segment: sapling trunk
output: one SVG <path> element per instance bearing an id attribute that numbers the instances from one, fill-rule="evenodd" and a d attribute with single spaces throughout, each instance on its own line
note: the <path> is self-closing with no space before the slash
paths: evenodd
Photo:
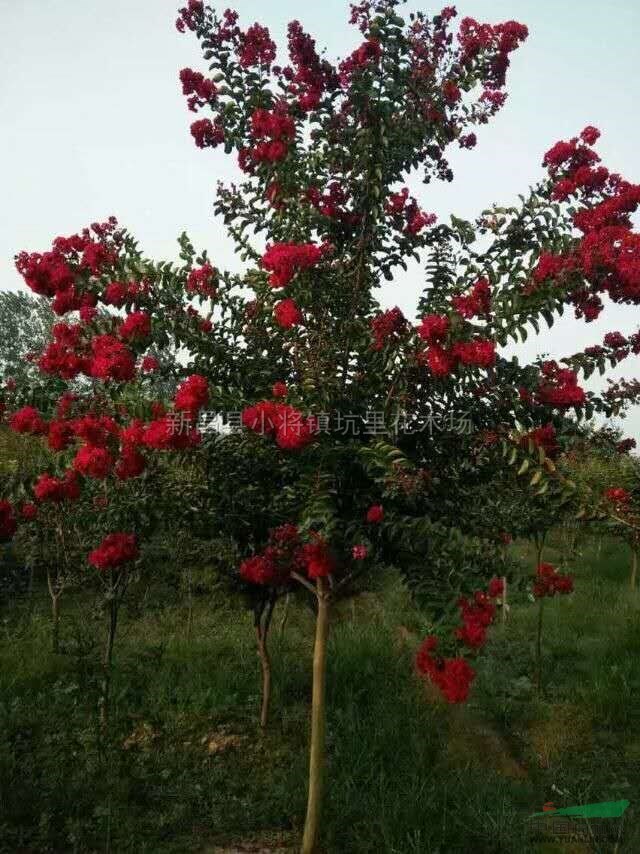
<path id="1" fill-rule="evenodd" d="M 632 592 L 636 590 L 637 582 L 638 558 L 638 550 L 635 546 L 632 549 L 632 566 L 630 580 L 630 587 Z"/>
<path id="2" fill-rule="evenodd" d="M 539 598 L 539 605 L 537 627 L 536 652 L 536 688 L 538 697 L 540 697 L 542 685 L 542 656 L 541 643 L 543 619 L 544 598 Z"/>
<path id="3" fill-rule="evenodd" d="M 108 630 L 103 655 L 102 665 L 103 669 L 103 676 L 101 694 L 99 706 L 100 725 L 103 730 L 107 729 L 109 717 L 109 708 L 113 651 L 115 640 L 117 625 L 119 603 L 117 598 L 117 594 L 112 590 L 112 595 L 109 601 L 109 617 Z"/>
<path id="4" fill-rule="evenodd" d="M 52 650 L 54 654 L 58 654 L 60 649 L 59 638 L 60 614 L 60 599 L 62 591 L 58 580 L 54 575 L 51 568 L 47 567 L 47 580 L 48 588 L 51 600 L 51 634 Z"/>
<path id="5" fill-rule="evenodd" d="M 291 595 L 291 592 L 287 592 L 284 603 L 282 616 L 279 628 L 280 638 L 284 635 L 285 628 L 288 620 Z"/>
<path id="6" fill-rule="evenodd" d="M 325 765 L 325 733 L 326 719 L 325 698 L 327 645 L 329 626 L 329 610 L 330 606 L 325 579 L 319 578 L 317 582 L 318 610 L 317 614 L 313 664 L 313 678 L 308 801 L 301 854 L 316 854 L 321 814 Z"/>
<path id="7" fill-rule="evenodd" d="M 508 604 L 507 603 L 507 577 L 503 576 L 502 580 L 503 584 L 502 601 L 502 622 L 505 623 L 507 619 Z"/>
<path id="8" fill-rule="evenodd" d="M 271 673 L 271 662 L 268 649 L 268 635 L 275 604 L 275 600 L 271 599 L 265 608 L 264 615 L 260 614 L 256 616 L 256 633 L 258 654 L 261 662 L 262 680 L 262 696 L 260 718 L 260 725 L 262 729 L 266 728 L 268 724 L 272 682 Z"/>

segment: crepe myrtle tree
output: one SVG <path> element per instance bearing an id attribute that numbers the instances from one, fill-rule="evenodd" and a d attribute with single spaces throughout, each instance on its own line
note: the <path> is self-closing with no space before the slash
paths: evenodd
<path id="1" fill-rule="evenodd" d="M 607 403 L 579 387 L 577 369 L 587 372 L 602 362 L 600 353 L 577 354 L 563 366 L 551 361 L 525 368 L 497 357 L 495 345 L 524 337 L 544 319 L 550 325 L 568 303 L 580 318 L 593 319 L 603 307 L 602 293 L 619 302 L 638 302 L 637 245 L 628 217 L 640 198 L 639 189 L 597 165 L 597 130 L 590 127 L 573 140 L 555 145 L 545 156 L 548 177 L 523 197 L 519 208 L 490 210 L 474 225 L 452 218 L 451 227 L 437 228 L 403 184 L 413 168 L 424 168 L 425 180 L 452 177 L 444 155 L 448 144 L 475 145 L 469 126 L 486 122 L 504 101 L 503 85 L 510 54 L 528 34 L 518 23 L 486 27 L 465 18 L 454 35 L 452 7 L 430 20 L 415 14 L 408 23 L 396 14 L 397 3 L 354 5 L 351 21 L 359 26 L 365 41 L 336 67 L 318 56 L 313 40 L 296 21 L 288 29 L 289 65 L 276 65 L 276 48 L 266 28 L 257 24 L 243 31 L 234 12 L 217 13 L 195 1 L 181 11 L 177 29 L 196 33 L 214 76 L 183 68 L 180 79 L 191 110 L 208 109 L 211 115 L 194 122 L 190 130 L 199 148 L 222 146 L 235 154 L 246 179 L 238 186 L 221 187 L 216 205 L 247 261 L 261 265 L 250 310 L 254 328 L 271 321 L 289 331 L 287 383 L 297 389 L 294 409 L 260 398 L 244 412 L 244 424 L 283 449 L 300 451 L 300 474 L 316 471 L 317 496 L 308 512 L 278 531 L 265 550 L 242 565 L 243 575 L 266 584 L 290 576 L 315 593 L 319 601 L 314 672 L 310 792 L 303 850 L 315 848 L 320 805 L 324 728 L 324 675 L 331 582 L 341 569 L 349 574 L 365 551 L 357 524 L 344 516 L 343 495 L 354 491 L 345 455 L 370 465 L 372 455 L 400 475 L 426 461 L 419 441 L 389 451 L 367 439 L 315 436 L 321 414 L 380 412 L 390 418 L 406 412 L 413 423 L 428 410 L 442 412 L 458 401 L 476 397 L 475 426 L 542 426 L 542 412 L 575 408 L 580 415 L 606 409 Z M 375 287 L 422 250 L 430 250 L 437 268 L 418 310 L 424 315 L 417 330 L 395 309 L 381 313 L 373 295 Z M 383 504 L 372 503 L 364 518 L 370 526 L 384 523 Z M 447 277 L 439 256 L 452 258 Z M 480 249 L 476 237 L 489 237 L 489 248 Z M 352 539 L 351 561 L 342 543 Z M 298 431 L 286 421 L 298 418 Z"/>
<path id="2" fill-rule="evenodd" d="M 197 0 L 191 0 L 179 13 L 177 29 L 197 36 L 208 70 L 182 69 L 180 81 L 191 111 L 209 111 L 190 126 L 198 148 L 220 147 L 237 158 L 242 177 L 237 185 L 220 186 L 215 207 L 247 268 L 239 275 L 221 272 L 182 237 L 180 265 L 150 263 L 113 220 L 68 238 L 58 238 L 48 253 L 18 255 L 17 265 L 30 289 L 51 299 L 56 314 L 79 313 L 79 321 L 61 323 L 39 361 L 42 371 L 69 379 L 82 375 L 109 400 L 101 414 L 115 422 L 104 455 L 74 431 L 72 442 L 83 441 L 72 464 L 82 477 L 142 478 L 154 454 L 208 454 L 198 421 L 207 406 L 240 414 L 247 457 L 267 446 L 285 473 L 283 518 L 265 519 L 240 564 L 240 577 L 266 593 L 295 586 L 316 601 L 309 791 L 302 851 L 313 852 L 318 844 L 323 787 L 327 642 L 332 601 L 377 559 L 375 553 L 400 542 L 393 562 L 401 566 L 422 526 L 464 524 L 455 511 L 455 495 L 465 490 L 479 430 L 497 434 L 482 465 L 514 464 L 541 496 L 555 475 L 553 461 L 524 436 L 567 410 L 581 417 L 614 410 L 638 396 L 632 383 L 606 397 L 584 392 L 578 374 L 606 368 L 605 355 L 591 352 L 523 365 L 498 353 L 511 337 L 518 341 L 571 306 L 579 318 L 594 319 L 608 300 L 636 304 L 639 300 L 638 239 L 629 218 L 640 200 L 640 189 L 602 167 L 593 147 L 600 133 L 593 127 L 549 150 L 543 160 L 548 174 L 513 207 L 488 210 L 475 222 L 437 223 L 405 186 L 408 175 L 420 169 L 425 181 L 453 179 L 445 154 L 451 145 L 469 149 L 477 143 L 472 128 L 487 123 L 505 102 L 505 78 L 512 53 L 528 36 L 521 23 L 481 24 L 448 7 L 432 18 L 420 13 L 400 18 L 396 1 L 353 5 L 350 19 L 360 32 L 353 52 L 337 65 L 318 55 L 314 41 L 296 21 L 288 27 L 288 63 L 276 65 L 276 48 L 266 27 L 256 23 L 245 30 L 232 10 L 220 15 Z M 153 351 L 169 347 L 183 355 L 166 368 L 177 384 L 168 414 L 150 403 L 143 418 L 132 420 L 123 398 L 145 371 L 158 369 Z M 377 287 L 413 259 L 425 261 L 427 280 L 414 324 L 396 308 L 383 311 L 375 296 Z M 419 667 L 453 703 L 465 700 L 474 671 L 462 655 L 443 660 L 430 638 Z M 463 607 L 462 645 L 472 648 L 493 616 L 487 600 L 500 593 L 496 582 Z M 444 429 L 429 437 L 422 427 L 429 418 L 456 416 L 471 410 L 472 435 Z M 252 490 L 255 508 L 270 498 L 272 488 L 246 469 L 237 488 Z M 452 498 L 445 513 L 427 499 L 432 482 Z M 100 560 L 103 572 L 121 567 Z M 401 497 L 415 490 L 415 504 Z"/>
<path id="3" fill-rule="evenodd" d="M 587 432 L 567 456 L 567 468 L 571 471 L 571 476 L 582 489 L 604 499 L 604 507 L 599 507 L 597 513 L 582 513 L 579 521 L 584 525 L 590 523 L 601 535 L 605 533 L 620 539 L 628 544 L 631 554 L 631 568 L 629 578 L 629 585 L 632 592 L 637 588 L 638 552 L 640 548 L 640 535 L 636 523 L 640 515 L 638 504 L 640 479 L 640 462 L 637 457 L 630 453 L 635 445 L 635 440 L 623 438 L 620 430 L 604 429 Z"/>

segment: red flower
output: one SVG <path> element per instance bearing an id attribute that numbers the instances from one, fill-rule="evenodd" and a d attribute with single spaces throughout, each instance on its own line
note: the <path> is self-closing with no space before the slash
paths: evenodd
<path id="1" fill-rule="evenodd" d="M 115 469 L 116 476 L 121 480 L 125 480 L 137 477 L 143 473 L 146 467 L 146 461 L 143 455 L 137 449 L 134 445 L 126 444 L 122 447 L 120 458 L 116 464 Z"/>
<path id="2" fill-rule="evenodd" d="M 312 243 L 303 244 L 281 243 L 269 247 L 262 258 L 262 266 L 271 273 L 269 284 L 273 287 L 282 287 L 290 283 L 298 271 L 309 269 L 317 265 L 321 260 L 325 251 L 323 247 L 319 247 Z"/>
<path id="3" fill-rule="evenodd" d="M 201 267 L 191 270 L 187 278 L 186 289 L 190 294 L 197 294 L 206 298 L 214 298 L 217 294 L 216 284 L 218 273 L 210 264 L 206 264 Z"/>
<path id="4" fill-rule="evenodd" d="M 456 629 L 455 636 L 465 645 L 473 649 L 477 649 L 483 646 L 486 642 L 486 627 L 480 623 L 473 620 L 469 620 L 464 623 L 462 627 Z"/>
<path id="5" fill-rule="evenodd" d="M 184 450 L 197 446 L 201 440 L 201 435 L 193 427 L 190 419 L 186 419 L 185 425 L 181 425 L 182 429 L 176 429 L 169 417 L 162 416 L 145 427 L 142 442 L 146 447 L 158 450 Z"/>
<path id="6" fill-rule="evenodd" d="M 224 128 L 218 123 L 212 123 L 210 119 L 201 119 L 191 124 L 190 130 L 195 142 L 196 146 L 202 149 L 209 147 L 215 148 L 223 143 L 225 139 Z"/>
<path id="7" fill-rule="evenodd" d="M 574 588 L 573 575 L 563 575 L 557 572 L 555 568 L 550 564 L 544 562 L 539 564 L 536 573 L 533 586 L 533 593 L 536 598 L 541 598 L 555 595 L 557 593 L 562 593 L 564 594 L 572 592 Z"/>
<path id="8" fill-rule="evenodd" d="M 93 358 L 90 365 L 90 375 L 103 380 L 130 381 L 135 377 L 135 361 L 133 355 L 121 342 L 109 335 L 100 335 L 93 339 L 92 344 Z"/>
<path id="9" fill-rule="evenodd" d="M 142 311 L 137 311 L 127 315 L 119 330 L 120 337 L 124 340 L 139 340 L 148 337 L 151 333 L 151 320 L 148 314 Z"/>
<path id="10" fill-rule="evenodd" d="M 159 362 L 155 357 L 147 355 L 142 359 L 141 366 L 142 371 L 146 373 L 152 373 L 156 371 L 159 366 Z"/>
<path id="11" fill-rule="evenodd" d="M 302 313 L 293 299 L 288 298 L 277 303 L 274 308 L 274 317 L 278 325 L 284 329 L 289 329 L 302 322 L 303 318 Z"/>
<path id="12" fill-rule="evenodd" d="M 57 452 L 61 452 L 67 449 L 74 439 L 74 433 L 70 422 L 59 420 L 50 422 L 48 430 L 48 445 L 50 449 Z"/>
<path id="13" fill-rule="evenodd" d="M 36 518 L 38 514 L 38 510 L 37 505 L 31 502 L 28 502 L 22 505 L 21 512 L 22 518 L 28 521 L 32 521 Z"/>
<path id="14" fill-rule="evenodd" d="M 453 371 L 455 363 L 451 354 L 438 344 L 429 346 L 426 352 L 426 361 L 430 371 L 436 377 L 443 377 L 447 376 Z"/>
<path id="15" fill-rule="evenodd" d="M 284 398 L 288 395 L 288 390 L 287 386 L 284 382 L 278 381 L 273 385 L 272 389 L 272 393 L 273 397 L 278 398 Z"/>
<path id="16" fill-rule="evenodd" d="M 275 58 L 276 54 L 276 48 L 275 43 L 271 40 L 269 30 L 257 23 L 248 29 L 241 39 L 239 54 L 240 65 L 244 68 L 248 68 L 256 66 L 262 66 L 269 67 Z"/>
<path id="17" fill-rule="evenodd" d="M 279 574 L 276 564 L 268 558 L 262 555 L 256 555 L 242 562 L 239 571 L 242 578 L 251 583 L 256 584 L 270 584 L 279 580 Z"/>
<path id="18" fill-rule="evenodd" d="M 107 536 L 98 547 L 89 554 L 88 559 L 89 563 L 102 571 L 112 570 L 137 559 L 139 552 L 135 535 L 122 533 L 112 533 Z"/>
<path id="19" fill-rule="evenodd" d="M 70 470 L 65 473 L 64 479 L 55 478 L 46 473 L 41 475 L 34 486 L 34 495 L 38 501 L 50 501 L 59 503 L 65 500 L 74 500 L 78 498 L 80 494 L 80 490 L 75 471 Z"/>
<path id="20" fill-rule="evenodd" d="M 43 435 L 47 433 L 48 427 L 47 423 L 42 419 L 38 410 L 30 406 L 26 406 L 14 413 L 9 420 L 9 427 L 15 432 L 23 434 L 39 435 Z"/>
<path id="21" fill-rule="evenodd" d="M 382 522 L 384 518 L 384 509 L 382 505 L 372 505 L 368 510 L 366 516 L 366 522 L 373 524 L 378 524 Z"/>
<path id="22" fill-rule="evenodd" d="M 175 396 L 174 405 L 176 410 L 194 413 L 201 409 L 209 400 L 208 380 L 203 376 L 195 374 L 187 378 L 179 387 Z"/>
<path id="23" fill-rule="evenodd" d="M 119 428 L 115 421 L 111 418 L 107 416 L 97 416 L 91 413 L 71 422 L 71 426 L 75 436 L 83 440 L 86 444 L 90 445 L 103 447 L 114 437 L 118 434 Z"/>
<path id="24" fill-rule="evenodd" d="M 13 508 L 9 502 L 5 500 L 0 500 L 0 542 L 10 541 L 18 527 Z"/>
<path id="25" fill-rule="evenodd" d="M 402 312 L 397 306 L 392 309 L 384 312 L 371 319 L 370 325 L 374 338 L 372 349 L 379 351 L 383 349 L 385 345 L 392 343 L 396 343 L 402 335 L 407 329 L 407 322 Z"/>
<path id="26" fill-rule="evenodd" d="M 496 598 L 500 596 L 504 593 L 504 578 L 493 577 L 489 583 L 488 590 L 489 597 Z"/>
<path id="27" fill-rule="evenodd" d="M 86 476 L 97 479 L 103 479 L 107 477 L 113 466 L 113 460 L 109 451 L 104 448 L 90 445 L 84 445 L 78 452 L 73 461 L 73 466 L 76 471 Z"/>
<path id="28" fill-rule="evenodd" d="M 294 451 L 302 449 L 314 441 L 317 426 L 314 418 L 303 418 L 301 413 L 291 407 L 281 408 L 278 418 L 279 424 L 276 431 L 276 443 L 281 449 Z"/>
<path id="29" fill-rule="evenodd" d="M 335 562 L 327 544 L 323 538 L 314 533 L 314 542 L 306 544 L 299 549 L 296 555 L 297 562 L 303 567 L 310 579 L 326 577 L 332 574 L 335 570 Z"/>
<path id="30" fill-rule="evenodd" d="M 126 301 L 128 290 L 127 285 L 120 282 L 112 282 L 105 288 L 102 299 L 105 304 L 112 305 L 115 307 L 121 307 Z"/>
<path id="31" fill-rule="evenodd" d="M 352 549 L 352 555 L 353 559 L 358 561 L 366 559 L 368 555 L 368 548 L 364 545 L 355 545 Z"/>
<path id="32" fill-rule="evenodd" d="M 616 505 L 623 507 L 629 504 L 631 497 L 630 493 L 623 488 L 610 488 L 604 491 L 604 498 Z"/>
<path id="33" fill-rule="evenodd" d="M 430 314 L 422 318 L 421 323 L 417 330 L 420 337 L 428 343 L 433 344 L 440 342 L 447 336 L 450 328 L 450 322 L 448 316 L 434 314 Z"/>
<path id="34" fill-rule="evenodd" d="M 244 426 L 253 431 L 262 434 L 271 434 L 275 432 L 279 409 L 279 406 L 271 401 L 263 401 L 244 409 L 242 413 L 241 419 Z"/>

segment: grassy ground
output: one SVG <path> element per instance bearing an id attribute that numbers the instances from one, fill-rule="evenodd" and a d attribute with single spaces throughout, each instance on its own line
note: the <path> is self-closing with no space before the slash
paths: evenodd
<path id="1" fill-rule="evenodd" d="M 248 615 L 208 599 L 198 601 L 192 638 L 186 639 L 186 609 L 162 606 L 160 591 L 148 599 L 142 614 L 125 613 L 118 642 L 111 734 L 102 741 L 96 723 L 99 672 L 96 663 L 102 622 L 87 594 L 63 602 L 66 655 L 50 654 L 47 601 L 43 591 L 30 614 L 27 605 L 0 612 L 0 852 L 148 852 L 296 851 L 305 806 L 312 613 L 294 605 L 282 636 L 277 613 L 273 625 L 274 694 L 271 727 L 264 735 L 256 727 L 259 669 Z M 633 808 L 640 781 L 640 595 L 627 591 L 628 557 L 623 548 L 606 542 L 600 554 L 591 544 L 571 566 L 576 575 L 576 594 L 547 603 L 544 636 L 545 692 L 538 701 L 532 683 L 536 607 L 515 591 L 508 622 L 496 626 L 479 665 L 471 701 L 465 708 L 444 707 L 413 675 L 412 659 L 425 624 L 396 580 L 385 582 L 385 596 L 370 593 L 340 607 L 332 628 L 329 671 L 328 781 L 323 840 L 325 854 L 492 854 L 496 852 L 609 851 L 612 847 L 529 844 L 524 819 L 550 799 L 558 806 L 626 798 L 632 802 L 621 852 L 640 852 L 640 828 L 634 824 Z M 514 546 L 525 560 L 533 561 L 525 546 Z M 560 559 L 557 549 L 549 548 L 547 559 Z"/>

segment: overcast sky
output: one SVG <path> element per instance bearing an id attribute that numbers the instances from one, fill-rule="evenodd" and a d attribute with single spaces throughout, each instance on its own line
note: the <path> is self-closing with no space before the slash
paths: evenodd
<path id="1" fill-rule="evenodd" d="M 17 250 L 44 250 L 55 235 L 74 233 L 88 223 L 114 214 L 135 235 L 150 258 L 172 260 L 177 257 L 175 238 L 185 229 L 199 248 L 207 248 L 218 267 L 234 268 L 237 262 L 221 224 L 212 217 L 215 183 L 239 177 L 233 158 L 218 151 L 196 149 L 189 134 L 190 114 L 180 91 L 177 72 L 186 65 L 206 72 L 192 35 L 179 35 L 174 27 L 177 3 L 166 0 L 85 0 L 80 4 L 57 0 L 0 0 L 3 72 L 0 82 L 0 193 L 0 288 L 22 287 L 12 262 Z M 416 185 L 422 207 L 446 220 L 451 212 L 470 219 L 491 203 L 508 204 L 542 175 L 541 156 L 558 139 L 575 135 L 588 123 L 603 130 L 598 149 L 606 166 L 633 181 L 640 181 L 639 130 L 636 83 L 640 5 L 636 0 L 587 0 L 559 3 L 555 0 L 466 0 L 458 5 L 459 17 L 468 15 L 486 22 L 516 19 L 528 25 L 531 37 L 513 57 L 508 82 L 509 100 L 492 124 L 477 131 L 479 146 L 471 152 L 453 152 L 454 184 Z M 332 59 L 350 52 L 361 42 L 359 31 L 347 25 L 349 3 L 337 0 L 305 5 L 295 0 L 239 0 L 234 5 L 245 28 L 256 20 L 267 24 L 280 47 L 286 44 L 286 22 L 298 18 Z M 591 325 L 565 317 L 547 334 L 516 349 L 527 359 L 543 351 L 556 358 L 574 353 L 616 328 L 627 334 L 639 328 L 639 308 L 611 306 Z M 382 302 L 413 316 L 423 277 L 417 265 L 382 289 Z M 638 376 L 639 358 L 629 358 L 612 376 Z M 640 439 L 640 412 L 634 411 L 624 425 L 626 433 Z M 440 7 L 409 2 L 406 10 L 439 11 Z"/>

